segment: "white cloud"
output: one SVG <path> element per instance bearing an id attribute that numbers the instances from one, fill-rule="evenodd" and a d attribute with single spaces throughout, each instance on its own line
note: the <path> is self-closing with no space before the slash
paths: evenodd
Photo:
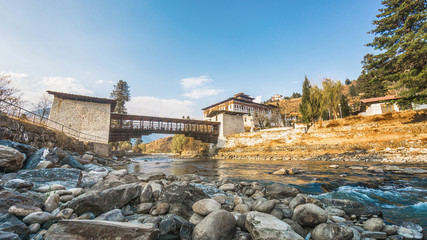
<path id="1" fill-rule="evenodd" d="M 262 101 L 262 96 L 256 96 L 254 100 L 254 102 L 259 103 L 263 102 Z"/>
<path id="2" fill-rule="evenodd" d="M 113 85 L 116 83 L 114 81 L 110 80 L 97 80 L 96 82 L 99 84 L 108 84 Z"/>
<path id="3" fill-rule="evenodd" d="M 52 76 L 45 76 L 40 79 L 32 76 L 26 73 L 4 72 L 0 74 L 9 75 L 11 78 L 11 86 L 16 88 L 20 90 L 23 94 L 22 95 L 23 100 L 30 102 L 34 102 L 38 101 L 41 96 L 46 93 L 46 90 L 50 90 L 62 92 L 79 94 L 86 95 L 93 95 L 93 91 L 85 88 L 79 81 L 74 78 L 70 77 Z"/>
<path id="4" fill-rule="evenodd" d="M 193 108 L 194 104 L 192 101 L 184 100 L 185 101 L 174 99 L 162 99 L 154 97 L 139 96 L 135 97 L 132 97 L 130 102 L 126 103 L 126 107 L 129 114 L 138 115 L 154 116 L 165 117 L 169 117 L 180 118 L 183 116 L 191 116 L 193 113 Z"/>
<path id="5" fill-rule="evenodd" d="M 196 99 L 208 96 L 213 96 L 223 91 L 223 90 L 212 88 L 214 87 L 208 84 L 214 81 L 209 76 L 203 75 L 201 76 L 181 79 L 180 83 L 185 92 L 183 95 L 184 96 L 191 98 Z"/>

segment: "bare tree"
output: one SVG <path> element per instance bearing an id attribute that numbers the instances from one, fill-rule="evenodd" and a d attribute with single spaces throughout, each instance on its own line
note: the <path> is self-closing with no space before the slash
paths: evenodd
<path id="1" fill-rule="evenodd" d="M 21 99 L 21 95 L 19 90 L 10 86 L 11 79 L 10 75 L 1 74 L 0 77 L 0 111 L 4 111 L 6 106 L 4 102 L 3 101 L 17 105 L 19 105 L 22 103 Z"/>
<path id="2" fill-rule="evenodd" d="M 281 118 L 280 109 L 279 108 L 273 109 L 272 108 L 271 113 L 272 113 L 270 119 L 270 123 L 275 125 L 273 126 L 277 127 L 280 126 Z"/>
<path id="3" fill-rule="evenodd" d="M 266 117 L 265 111 L 259 110 L 258 110 L 254 112 L 253 117 L 254 124 L 262 129 L 264 128 L 268 120 L 267 115 Z"/>
<path id="4" fill-rule="evenodd" d="M 40 97 L 38 102 L 33 104 L 33 109 L 34 107 L 35 112 L 41 116 L 41 120 L 42 122 L 45 117 L 47 118 L 49 115 L 52 103 L 52 100 L 50 96 L 51 95 L 45 94 Z"/>

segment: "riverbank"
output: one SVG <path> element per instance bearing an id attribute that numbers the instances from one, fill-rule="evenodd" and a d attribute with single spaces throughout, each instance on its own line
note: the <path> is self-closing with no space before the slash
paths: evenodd
<path id="1" fill-rule="evenodd" d="M 226 148 L 219 150 L 215 158 L 226 159 L 286 160 L 292 160 L 296 161 L 305 160 L 357 161 L 409 163 L 409 162 L 427 164 L 427 110 L 411 111 L 398 112 L 365 117 L 355 116 L 342 119 L 320 122 L 310 128 L 307 133 L 290 129 L 279 131 L 244 133 L 228 137 Z"/>
<path id="2" fill-rule="evenodd" d="M 363 204 L 354 201 L 329 198 L 314 198 L 295 186 L 255 181 L 238 180 L 227 177 L 208 178 L 195 174 L 167 174 L 150 170 L 147 162 L 141 161 L 140 170 L 131 172 L 126 169 L 115 170 L 107 165 L 116 164 L 117 160 L 100 158 L 89 153 L 81 155 L 56 149 L 35 149 L 30 146 L 16 143 L 10 143 L 0 149 L 4 157 L 8 151 L 10 158 L 17 161 L 7 161 L 9 172 L 0 174 L 1 183 L 0 198 L 0 237 L 12 239 L 91 239 L 95 238 L 112 239 L 147 239 L 264 239 L 273 237 L 279 239 L 308 239 L 320 240 L 329 235 L 336 239 L 387 238 L 397 239 L 410 238 L 421 239 L 423 228 L 417 224 L 407 223 L 396 225 L 384 223 L 383 214 L 378 208 L 367 207 Z M 13 168 L 21 160 L 25 169 Z M 6 166 L 4 161 L 2 157 L 2 167 Z M 162 164 L 152 163 L 160 168 Z"/>

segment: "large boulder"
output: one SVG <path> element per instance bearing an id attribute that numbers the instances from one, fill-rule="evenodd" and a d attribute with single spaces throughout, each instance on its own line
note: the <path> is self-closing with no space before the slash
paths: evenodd
<path id="1" fill-rule="evenodd" d="M 65 186 L 67 188 L 75 188 L 81 183 L 82 174 L 80 170 L 74 169 L 52 168 L 47 169 L 23 170 L 19 171 L 16 177 L 17 178 L 32 182 L 35 189 L 44 185 L 50 185 L 57 184 Z"/>
<path id="2" fill-rule="evenodd" d="M 70 155 L 68 155 L 66 156 L 60 160 L 61 165 L 63 165 L 67 164 L 71 167 L 80 169 L 84 169 L 84 166 L 72 156 Z"/>
<path id="3" fill-rule="evenodd" d="M 217 210 L 221 209 L 221 205 L 216 201 L 213 199 L 203 199 L 198 201 L 193 204 L 192 208 L 194 212 L 200 215 L 205 216 L 216 210 Z"/>
<path id="4" fill-rule="evenodd" d="M 176 239 L 191 240 L 191 235 L 193 231 L 194 227 L 194 225 L 183 218 L 176 215 L 171 214 L 167 214 L 169 215 L 164 216 L 160 222 L 159 224 L 160 234 L 160 238 L 163 239 L 168 239 L 168 237 L 171 237 L 171 239 L 178 238 Z"/>
<path id="5" fill-rule="evenodd" d="M 342 210 L 349 216 L 354 215 L 359 217 L 360 216 L 370 216 L 375 215 L 381 217 L 383 216 L 382 212 L 376 208 L 368 206 L 365 204 L 349 200 L 339 199 L 320 199 L 320 200 L 324 205 Z"/>
<path id="6" fill-rule="evenodd" d="M 323 209 L 316 205 L 311 203 L 300 205 L 299 205 L 295 208 L 294 213 L 292 219 L 302 226 L 305 227 L 313 227 L 321 223 L 323 223 L 327 221 L 327 212 Z"/>
<path id="7" fill-rule="evenodd" d="M 216 210 L 208 215 L 195 227 L 192 235 L 194 240 L 231 240 L 236 232 L 236 220 L 232 214 L 224 210 Z"/>
<path id="8" fill-rule="evenodd" d="M 47 161 L 51 162 L 56 165 L 59 164 L 59 158 L 58 156 L 53 149 L 44 148 L 40 148 L 25 161 L 24 169 L 35 169 L 40 162 L 43 161 Z"/>
<path id="9" fill-rule="evenodd" d="M 383 219 L 374 217 L 375 218 L 368 219 L 368 220 L 364 222 L 363 227 L 364 228 L 369 231 L 381 231 L 383 229 L 384 225 Z"/>
<path id="10" fill-rule="evenodd" d="M 352 240 L 353 238 L 353 232 L 351 228 L 333 223 L 323 223 L 318 225 L 313 229 L 312 236 L 313 240 L 328 240 L 332 239 L 341 240 Z"/>
<path id="11" fill-rule="evenodd" d="M 21 169 L 23 165 L 23 163 L 25 159 L 25 155 L 13 148 L 5 146 L 0 145 L 0 171 L 5 172 L 3 171 L 10 172 L 15 172 Z"/>
<path id="12" fill-rule="evenodd" d="M 6 190 L 2 190 L 1 192 L 0 190 L 0 213 L 7 213 L 10 207 L 20 204 L 21 205 L 33 206 L 41 208 L 43 205 L 43 203 L 32 198 L 26 196 L 21 193 L 20 193 L 13 191 Z"/>
<path id="13" fill-rule="evenodd" d="M 81 195 L 66 203 L 65 206 L 67 208 L 72 208 L 76 214 L 80 215 L 87 212 L 91 212 L 98 215 L 113 209 L 120 208 L 124 206 L 133 199 L 134 199 L 140 196 L 142 190 L 142 186 L 138 184 L 127 184 L 97 192 L 89 192 Z"/>
<path id="14" fill-rule="evenodd" d="M 35 212 L 26 216 L 23 220 L 23 222 L 28 223 L 26 224 L 30 224 L 37 223 L 42 224 L 54 218 L 55 217 L 51 214 L 47 212 Z"/>
<path id="15" fill-rule="evenodd" d="M 289 186 L 282 185 L 277 183 L 272 183 L 274 184 L 267 185 L 265 194 L 268 199 L 278 199 L 290 197 L 295 197 L 299 192 L 297 188 Z"/>
<path id="16" fill-rule="evenodd" d="M 190 185 L 182 186 L 175 184 L 171 184 L 165 188 L 159 197 L 158 202 L 167 203 L 169 204 L 169 213 L 170 213 L 186 218 L 184 219 L 189 219 L 194 213 L 192 209 L 193 204 L 198 201 L 202 199 L 208 198 L 210 197 L 201 190 L 197 188 Z"/>
<path id="17" fill-rule="evenodd" d="M 30 206 L 17 204 L 12 206 L 8 209 L 8 213 L 19 217 L 24 217 L 34 212 L 41 212 L 42 210 L 41 208 L 33 206 Z"/>
<path id="18" fill-rule="evenodd" d="M 15 142 L 8 140 L 0 140 L 0 145 L 10 147 L 15 149 L 29 157 L 38 149 L 34 147 L 33 146 L 16 142 Z"/>
<path id="19" fill-rule="evenodd" d="M 77 240 L 94 239 L 109 239 L 124 240 L 128 239 L 143 240 L 153 240 L 158 239 L 159 234 L 159 230 L 156 225 L 147 223 L 148 224 L 142 224 L 126 222 L 127 223 L 119 222 L 102 221 L 92 220 L 61 220 L 56 224 L 52 225 L 44 236 L 46 240 L 66 240 L 73 239 Z"/>
<path id="20" fill-rule="evenodd" d="M 249 231 L 253 240 L 275 239 L 290 240 L 304 240 L 304 238 L 302 237 L 293 230 L 290 225 L 278 219 L 272 215 L 254 211 L 252 211 L 247 214 L 245 224 L 246 229 Z"/>
<path id="21" fill-rule="evenodd" d="M 25 223 L 24 223 L 14 216 L 10 214 L 4 213 L 0 213 L 0 233 L 1 231 L 8 232 L 12 232 L 18 235 L 21 239 L 25 238 L 29 231 L 29 229 Z M 2 238 L 0 238 L 0 239 L 4 239 Z"/>

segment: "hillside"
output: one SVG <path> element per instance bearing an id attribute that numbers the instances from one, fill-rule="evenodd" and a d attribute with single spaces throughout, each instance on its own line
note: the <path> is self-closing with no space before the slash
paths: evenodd
<path id="1" fill-rule="evenodd" d="M 171 153 L 171 144 L 173 137 L 165 137 L 167 138 L 163 138 L 147 143 L 146 148 L 146 153 Z"/>
<path id="2" fill-rule="evenodd" d="M 182 151 L 181 155 L 184 156 L 201 157 L 206 155 L 209 148 L 209 144 L 200 141 L 190 137 L 186 137 L 182 148 Z M 146 153 L 172 153 L 172 142 L 173 136 L 170 137 L 162 138 L 151 142 L 146 144 Z"/>
<path id="3" fill-rule="evenodd" d="M 234 142 L 235 144 L 219 151 L 217 158 L 236 159 L 275 159 L 279 160 L 308 159 L 348 159 L 372 161 L 422 162 L 427 163 L 427 110 L 410 111 L 400 112 L 365 117 L 361 116 L 353 116 L 342 119 L 321 122 L 310 128 L 307 133 L 289 131 L 280 133 L 259 133 L 255 134 L 247 133 L 236 135 L 229 138 L 229 142 Z M 270 136 L 281 135 L 275 138 Z"/>

